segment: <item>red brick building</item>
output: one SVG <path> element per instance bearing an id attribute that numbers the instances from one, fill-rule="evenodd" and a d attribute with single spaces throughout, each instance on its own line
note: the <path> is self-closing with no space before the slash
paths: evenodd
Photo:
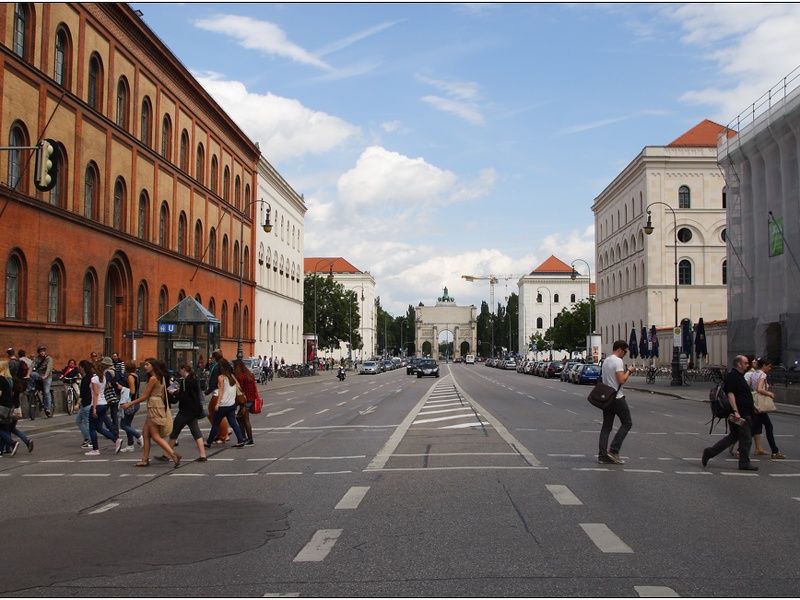
<path id="1" fill-rule="evenodd" d="M 8 3 L 0 5 L 0 146 L 13 147 L 0 152 L 0 270 L 4 280 L 0 293 L 0 344 L 33 351 L 44 343 L 60 368 L 68 358 L 84 358 L 92 351 L 132 356 L 132 340 L 122 337 L 125 331 L 142 330 L 144 335 L 137 343 L 137 359 L 156 354 L 157 318 L 189 294 L 220 319 L 222 347 L 226 355 L 235 356 L 238 335 L 240 251 L 243 257 L 244 354 L 252 352 L 254 291 L 255 203 L 250 202 L 257 192 L 258 147 L 244 134 L 127 4 Z M 36 145 L 43 137 L 56 140 L 62 158 L 56 187 L 48 192 L 39 192 L 33 184 L 34 151 L 22 148 Z"/>

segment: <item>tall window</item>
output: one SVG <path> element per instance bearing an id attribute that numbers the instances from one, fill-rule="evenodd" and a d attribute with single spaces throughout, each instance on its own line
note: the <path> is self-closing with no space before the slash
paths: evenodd
<path id="1" fill-rule="evenodd" d="M 723 285 L 727 285 L 727 260 L 724 260 L 722 264 L 722 283 Z"/>
<path id="2" fill-rule="evenodd" d="M 49 192 L 49 203 L 55 206 L 65 206 L 65 201 L 62 197 L 62 190 L 69 189 L 66 181 L 66 177 L 69 172 L 66 162 L 67 160 L 66 151 L 62 143 L 57 143 L 56 145 L 59 156 L 59 169 L 58 176 L 55 183 Z"/>
<path id="3" fill-rule="evenodd" d="M 83 326 L 91 326 L 95 325 L 94 315 L 95 297 L 95 290 L 94 279 L 91 273 L 87 272 L 84 278 L 83 287 Z"/>
<path id="4" fill-rule="evenodd" d="M 205 158 L 203 145 L 199 143 L 197 148 L 196 163 L 195 178 L 199 184 L 204 185 L 204 171 L 205 166 L 204 162 Z"/>
<path id="5" fill-rule="evenodd" d="M 203 248 L 202 243 L 202 225 L 200 220 L 197 219 L 194 232 L 194 257 L 196 260 L 200 260 L 202 255 Z"/>
<path id="6" fill-rule="evenodd" d="M 170 160 L 171 154 L 171 122 L 169 116 L 165 115 L 163 119 L 162 126 L 161 155 L 165 160 Z"/>
<path id="7" fill-rule="evenodd" d="M 169 214 L 167 205 L 165 201 L 161 206 L 159 222 L 159 245 L 165 248 L 168 248 L 169 226 Z"/>
<path id="8" fill-rule="evenodd" d="M 118 82 L 117 91 L 116 112 L 117 110 L 116 122 L 117 126 L 123 129 L 127 130 L 129 121 L 128 117 L 129 111 L 129 90 L 127 81 L 125 77 L 121 77 Z"/>
<path id="9" fill-rule="evenodd" d="M 177 249 L 178 253 L 182 254 L 186 254 L 187 218 L 185 212 L 182 211 L 179 217 L 178 234 L 178 245 Z"/>
<path id="10" fill-rule="evenodd" d="M 686 186 L 681 186 L 678 191 L 679 209 L 687 209 L 691 208 L 690 189 Z"/>
<path id="11" fill-rule="evenodd" d="M 217 267 L 217 263 L 216 230 L 212 227 L 209 232 L 209 240 L 208 261 L 209 266 Z"/>
<path id="12" fill-rule="evenodd" d="M 213 193 L 218 194 L 218 162 L 216 156 L 212 156 L 210 178 L 210 188 Z"/>
<path id="13" fill-rule="evenodd" d="M 25 3 L 17 3 L 15 7 L 14 24 L 13 52 L 23 59 L 27 59 L 27 44 L 29 20 L 29 9 Z"/>
<path id="14" fill-rule="evenodd" d="M 140 330 L 145 329 L 146 322 L 145 321 L 147 301 L 147 291 L 144 281 L 139 286 L 137 294 L 137 305 L 136 328 Z"/>
<path id="15" fill-rule="evenodd" d="M 162 287 L 159 293 L 159 301 L 158 310 L 159 316 L 165 314 L 169 308 L 168 305 L 168 296 L 166 287 Z"/>
<path id="16" fill-rule="evenodd" d="M 236 209 L 241 209 L 241 182 L 238 174 L 235 178 L 234 189 L 234 199 Z"/>
<path id="17" fill-rule="evenodd" d="M 679 285 L 692 285 L 692 266 L 690 261 L 684 259 L 679 262 Z"/>
<path id="18" fill-rule="evenodd" d="M 96 168 L 92 162 L 86 169 L 85 178 L 84 201 L 84 216 L 87 218 L 95 218 L 96 209 L 98 208 L 96 205 L 96 195 L 99 194 L 99 179 Z"/>
<path id="19" fill-rule="evenodd" d="M 6 302 L 5 317 L 11 319 L 17 319 L 21 317 L 20 308 L 20 283 L 21 271 L 19 259 L 12 255 L 8 260 L 6 266 L 6 283 L 5 287 L 6 295 Z"/>
<path id="20" fill-rule="evenodd" d="M 181 134 L 179 158 L 179 165 L 181 170 L 188 174 L 189 172 L 189 137 L 187 131 L 184 129 Z"/>
<path id="21" fill-rule="evenodd" d="M 538 329 L 542 329 L 543 327 L 543 318 L 539 317 L 538 316 L 536 323 L 536 328 Z"/>
<path id="22" fill-rule="evenodd" d="M 149 147 L 151 146 L 152 132 L 151 134 L 152 124 L 152 110 L 150 100 L 146 96 L 142 102 L 141 111 L 140 134 L 140 141 Z"/>
<path id="23" fill-rule="evenodd" d="M 220 323 L 221 333 L 220 332 L 221 337 L 226 337 L 228 334 L 228 315 L 227 302 L 224 300 L 221 309 Z"/>
<path id="24" fill-rule="evenodd" d="M 48 284 L 48 306 L 47 321 L 51 323 L 59 322 L 59 303 L 61 287 L 61 279 L 60 272 L 57 266 L 53 265 L 49 271 Z"/>
<path id="25" fill-rule="evenodd" d="M 71 49 L 67 33 L 63 27 L 60 27 L 56 34 L 54 52 L 54 79 L 56 83 L 68 89 L 70 83 L 69 79 L 70 55 Z"/>
<path id="26" fill-rule="evenodd" d="M 113 218 L 113 227 L 120 232 L 123 228 L 123 219 L 125 203 L 125 188 L 123 178 L 118 178 L 115 184 L 114 191 Z"/>
<path id="27" fill-rule="evenodd" d="M 220 267 L 225 271 L 229 271 L 229 244 L 227 235 L 224 234 L 222 242 L 221 259 L 221 263 Z"/>
<path id="28" fill-rule="evenodd" d="M 87 102 L 92 109 L 99 110 L 102 104 L 102 64 L 98 55 L 93 54 L 90 59 L 89 64 L 88 89 Z"/>
<path id="29" fill-rule="evenodd" d="M 143 240 L 148 240 L 149 209 L 149 199 L 145 190 L 140 193 L 138 209 L 138 237 Z"/>
<path id="30" fill-rule="evenodd" d="M 9 187 L 17 187 L 23 192 L 27 191 L 26 180 L 21 179 L 23 162 L 23 154 L 21 150 L 12 149 L 9 153 L 8 174 L 7 179 Z M 25 133 L 21 127 L 14 125 L 11 129 L 9 137 L 9 147 L 21 147 L 27 145 Z"/>
<path id="31" fill-rule="evenodd" d="M 229 201 L 230 176 L 230 172 L 228 167 L 226 166 L 224 170 L 223 177 L 223 185 L 222 196 L 224 201 Z"/>

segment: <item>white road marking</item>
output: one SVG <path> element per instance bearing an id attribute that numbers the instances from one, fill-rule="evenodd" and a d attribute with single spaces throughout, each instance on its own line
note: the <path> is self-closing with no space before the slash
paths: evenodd
<path id="1" fill-rule="evenodd" d="M 626 544 L 603 523 L 581 523 L 580 526 L 600 550 L 605 553 L 633 553 L 633 549 Z"/>
<path id="2" fill-rule="evenodd" d="M 666 586 L 634 586 L 635 591 L 639 594 L 640 597 L 681 597 L 673 589 Z"/>
<path id="3" fill-rule="evenodd" d="M 366 458 L 366 455 L 353 455 L 351 456 L 337 456 L 323 457 L 319 456 L 297 457 L 287 457 L 287 460 L 336 460 L 349 459 Z"/>
<path id="4" fill-rule="evenodd" d="M 270 598 L 292 598 L 301 596 L 299 592 L 287 593 L 271 593 L 267 592 L 261 597 Z"/>
<path id="5" fill-rule="evenodd" d="M 414 421 L 412 425 L 424 424 L 444 421 L 456 419 L 461 419 L 469 415 L 453 415 L 451 416 L 437 417 L 426 419 L 422 419 Z"/>
<path id="6" fill-rule="evenodd" d="M 264 458 L 249 458 L 245 460 L 249 462 L 272 461 L 276 461 L 280 459 L 274 457 L 268 457 Z"/>
<path id="7" fill-rule="evenodd" d="M 722 472 L 719 474 L 726 476 L 732 476 L 753 477 L 758 477 L 758 473 L 748 472 Z"/>
<path id="8" fill-rule="evenodd" d="M 773 477 L 800 477 L 800 473 L 794 473 L 790 474 L 771 474 L 768 476 Z"/>
<path id="9" fill-rule="evenodd" d="M 353 472 L 349 470 L 343 470 L 345 471 L 341 471 L 319 472 L 315 472 L 314 475 L 329 475 L 348 474 Z"/>
<path id="10" fill-rule="evenodd" d="M 267 414 L 266 417 L 270 417 L 277 416 L 287 413 L 295 409 L 293 408 L 295 407 L 291 407 L 283 410 Z"/>
<path id="11" fill-rule="evenodd" d="M 627 468 L 622 470 L 626 471 L 624 472 L 639 473 L 663 473 L 663 471 L 659 470 L 639 469 L 635 469 Z"/>
<path id="12" fill-rule="evenodd" d="M 95 473 L 91 474 L 87 473 L 76 473 L 74 474 L 70 474 L 70 476 L 77 477 L 109 477 L 111 473 Z"/>
<path id="13" fill-rule="evenodd" d="M 91 511 L 87 514 L 97 514 L 105 512 L 114 508 L 120 504 L 118 503 L 110 503 Z"/>
<path id="14" fill-rule="evenodd" d="M 684 471 L 676 471 L 676 474 L 687 475 L 713 475 L 713 473 L 706 471 L 692 471 L 688 472 Z"/>
<path id="15" fill-rule="evenodd" d="M 561 485 L 546 485 L 546 487 L 551 493 L 557 502 L 562 505 L 582 505 L 583 503 L 571 492 L 567 486 Z"/>
<path id="16" fill-rule="evenodd" d="M 305 419 L 301 419 L 287 426 L 287 428 L 292 428 L 301 423 L 305 421 Z"/>
<path id="17" fill-rule="evenodd" d="M 303 475 L 303 473 L 301 472 L 269 472 L 264 474 L 268 475 Z"/>
<path id="18" fill-rule="evenodd" d="M 292 562 L 319 562 L 325 559 L 342 533 L 343 529 L 324 529 L 317 531 L 308 543 L 298 554 Z"/>
<path id="19" fill-rule="evenodd" d="M 322 414 L 331 410 L 326 408 L 314 414 L 318 415 Z"/>
<path id="20" fill-rule="evenodd" d="M 45 473 L 43 474 L 24 474 L 21 476 L 26 477 L 60 477 L 64 475 L 63 473 Z"/>
<path id="21" fill-rule="evenodd" d="M 449 413 L 462 412 L 466 411 L 473 412 L 473 408 L 469 406 L 464 406 L 457 408 L 449 408 L 440 410 L 436 410 L 421 412 L 417 415 L 420 416 L 425 415 L 440 414 Z"/>
<path id="22" fill-rule="evenodd" d="M 252 476 L 259 475 L 256 473 L 223 473 L 219 474 L 215 474 L 215 476 L 220 477 L 233 477 Z"/>
<path id="23" fill-rule="evenodd" d="M 466 423 L 441 427 L 440 429 L 460 429 L 472 427 L 479 427 L 489 425 L 491 424 L 487 421 L 486 422 L 480 421 L 475 421 L 477 422 Z"/>
<path id="24" fill-rule="evenodd" d="M 368 486 L 355 486 L 350 488 L 344 496 L 334 508 L 338 510 L 351 510 L 357 508 L 371 487 Z"/>

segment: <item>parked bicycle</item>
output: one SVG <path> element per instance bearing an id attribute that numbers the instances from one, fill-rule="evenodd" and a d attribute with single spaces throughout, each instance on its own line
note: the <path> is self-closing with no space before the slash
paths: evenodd
<path id="1" fill-rule="evenodd" d="M 68 415 L 72 415 L 77 405 L 80 401 L 79 393 L 75 389 L 79 377 L 70 377 L 63 380 L 66 387 L 65 400 L 65 410 Z"/>

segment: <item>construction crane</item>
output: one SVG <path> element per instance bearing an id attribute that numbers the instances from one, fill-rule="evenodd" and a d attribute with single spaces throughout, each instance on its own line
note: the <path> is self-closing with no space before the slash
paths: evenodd
<path id="1" fill-rule="evenodd" d="M 496 275 L 480 276 L 462 275 L 461 277 L 467 281 L 471 282 L 475 281 L 488 280 L 490 284 L 490 310 L 491 314 L 495 314 L 495 285 L 500 279 L 507 280 L 524 277 L 523 275 L 506 274 L 508 275 Z"/>

